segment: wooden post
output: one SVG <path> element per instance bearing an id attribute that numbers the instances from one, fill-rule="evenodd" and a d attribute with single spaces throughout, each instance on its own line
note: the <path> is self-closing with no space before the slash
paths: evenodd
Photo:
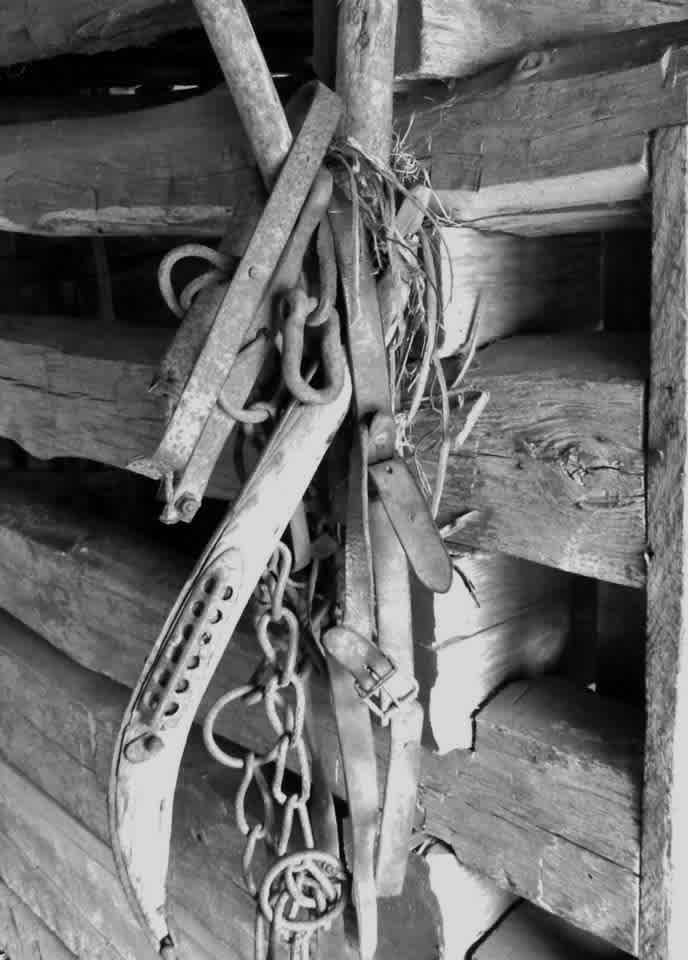
<path id="1" fill-rule="evenodd" d="M 687 593 L 688 477 L 688 397 L 686 386 L 688 351 L 688 194 L 686 175 L 688 156 L 688 125 L 660 129 L 654 141 L 652 307 L 649 411 L 647 633 L 646 682 L 647 720 L 641 864 L 640 951 L 641 960 L 674 960 L 684 955 L 688 924 L 684 898 L 688 883 L 688 617 Z"/>

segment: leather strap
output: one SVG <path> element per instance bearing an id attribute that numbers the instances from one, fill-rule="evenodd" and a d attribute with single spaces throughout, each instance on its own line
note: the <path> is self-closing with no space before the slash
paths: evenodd
<path id="1" fill-rule="evenodd" d="M 377 945 L 377 898 L 374 870 L 374 855 L 378 824 L 377 766 L 370 714 L 365 701 L 356 692 L 350 673 L 329 655 L 330 684 L 344 772 L 352 831 L 352 887 L 358 922 L 359 949 L 362 960 L 373 960 Z M 357 434 L 351 453 L 347 499 L 347 523 L 343 583 L 338 584 L 342 605 L 342 626 L 354 634 L 366 637 L 372 634 L 372 584 L 365 530 L 364 493 L 367 487 L 360 442 Z M 323 638 L 323 645 L 328 653 L 328 632 Z"/>
<path id="2" fill-rule="evenodd" d="M 376 874 L 378 897 L 399 896 L 403 888 L 414 820 L 417 789 L 420 770 L 420 743 L 423 721 L 423 710 L 414 695 L 391 711 L 389 757 L 379 841 Z M 407 560 L 384 507 L 378 499 L 369 504 L 378 625 L 378 640 L 381 652 L 396 663 L 398 676 L 414 677 L 411 595 Z"/>

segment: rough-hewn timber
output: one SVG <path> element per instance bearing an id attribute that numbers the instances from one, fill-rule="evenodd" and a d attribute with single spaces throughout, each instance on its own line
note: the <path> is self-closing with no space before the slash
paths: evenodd
<path id="1" fill-rule="evenodd" d="M 579 748 L 572 749 L 570 727 L 559 754 L 551 742 L 557 731 L 550 717 L 541 736 L 535 731 L 528 749 L 541 752 L 548 762 L 532 764 L 524 757 L 510 765 L 509 797 L 513 803 L 522 798 L 517 817 L 504 812 L 503 771 L 508 745 L 500 752 L 492 745 L 481 760 L 481 728 L 479 723 L 475 754 L 456 750 L 442 758 L 424 750 L 421 801 L 427 830 L 452 845 L 465 865 L 495 879 L 500 885 L 613 940 L 626 949 L 635 949 L 637 878 L 632 851 L 637 842 L 631 811 L 638 786 L 626 762 L 631 750 L 621 751 L 617 740 L 581 732 L 576 735 L 582 758 L 577 767 L 576 810 L 594 809 L 595 816 L 570 818 L 567 805 L 550 805 L 551 792 L 566 790 L 560 783 Z M 152 546 L 112 527 L 96 529 L 91 519 L 77 523 L 64 507 L 51 517 L 50 508 L 30 505 L 31 495 L 3 489 L 3 515 L 0 525 L 0 603 L 52 643 L 82 663 L 131 686 L 189 565 L 168 549 Z M 255 643 L 246 632 L 233 640 L 208 696 L 218 695 L 249 676 L 256 663 Z M 313 690 L 316 718 L 322 736 L 328 777 L 336 793 L 344 792 L 335 729 L 326 690 L 318 683 Z M 265 744 L 265 727 L 256 711 L 228 711 L 220 716 L 221 732 L 248 747 Z M 28 695 L 22 710 L 35 710 L 49 718 L 65 699 L 48 684 L 43 697 Z M 599 766 L 619 770 L 614 779 L 618 791 L 599 799 Z M 610 837 L 595 826 L 600 809 L 611 819 L 618 805 L 619 826 Z M 582 714 L 599 721 L 593 695 L 583 690 L 572 699 L 583 698 Z M 13 681 L 5 695 L 9 704 L 22 696 L 26 686 Z M 618 727 L 622 721 L 611 706 L 607 713 Z M 521 741 L 524 736 L 517 717 L 513 725 Z M 610 756 L 599 759 L 606 743 L 610 744 Z M 543 819 L 540 811 L 551 807 L 551 819 Z M 384 754 L 384 737 L 378 738 L 379 751 Z M 557 707 L 563 708 L 563 695 L 557 693 Z M 510 727 L 506 724 L 504 737 L 511 740 Z M 603 715 L 607 705 L 598 701 Z"/>
<path id="2" fill-rule="evenodd" d="M 660 126 L 688 121 L 683 63 L 688 27 L 687 21 L 595 38 L 533 54 L 453 85 L 418 84 L 395 99 L 395 126 L 408 135 L 406 143 L 428 167 L 443 206 L 458 222 L 484 230 L 553 234 L 646 223 L 649 184 L 648 133 Z M 160 232 L 221 235 L 230 216 L 238 231 L 256 212 L 261 186 L 227 91 L 222 88 L 177 104 L 91 120 L 88 124 L 67 117 L 53 123 L 25 122 L 0 127 L 0 227 L 45 233 Z"/>
<path id="3" fill-rule="evenodd" d="M 238 234 L 255 215 L 263 196 L 261 183 L 229 93 L 221 88 L 207 94 L 165 106 L 90 118 L 87 123 L 70 115 L 68 103 L 63 116 L 50 120 L 0 125 L 0 225 L 2 229 L 46 234 L 163 233 L 219 236 L 225 232 L 230 221 Z"/>
<path id="4" fill-rule="evenodd" d="M 596 578 L 636 586 L 644 582 L 644 469 L 643 418 L 646 366 L 643 345 L 623 336 L 596 334 L 587 336 L 515 337 L 482 349 L 462 386 L 468 401 L 480 391 L 489 391 L 489 401 L 465 443 L 451 454 L 441 515 L 475 510 L 455 538 L 463 543 L 505 552 Z M 434 476 L 439 435 L 432 413 L 419 416 L 414 436 L 426 438 L 416 452 L 429 478 Z M 452 429 L 460 430 L 470 406 L 456 414 Z"/>
<path id="5" fill-rule="evenodd" d="M 648 420 L 648 542 L 646 682 L 647 725 L 643 817 L 640 956 L 645 960 L 669 960 L 682 954 L 688 933 L 688 917 L 683 898 L 688 882 L 688 811 L 685 806 L 688 786 L 688 609 L 686 605 L 686 520 L 688 452 L 688 403 L 686 377 L 688 343 L 688 126 L 659 131 L 653 149 L 653 247 L 650 385 Z"/>
<path id="6" fill-rule="evenodd" d="M 411 121 L 408 142 L 426 162 L 446 210 L 459 221 L 486 230 L 552 234 L 638 224 L 640 215 L 647 222 L 649 181 L 648 133 L 658 127 L 687 121 L 684 64 L 688 22 L 684 22 L 600 37 L 533 53 L 451 86 L 414 85 L 397 103 L 395 119 L 402 133 Z"/>
<path id="7" fill-rule="evenodd" d="M 22 899 L 17 896 L 4 882 L 0 881 L 0 946 L 12 960 L 79 960 L 43 922 Z"/>
<path id="8" fill-rule="evenodd" d="M 506 552 L 571 571 L 632 585 L 643 582 L 643 421 L 644 361 L 624 340 L 595 337 L 512 338 L 481 351 L 465 385 L 468 391 L 490 390 L 490 400 L 467 443 L 451 459 L 442 510 L 445 517 L 474 508 L 481 515 L 461 532 L 464 543 Z M 168 336 L 158 330 L 118 327 L 102 331 L 76 319 L 0 318 L 0 435 L 14 439 L 36 457 L 79 456 L 121 467 L 156 447 L 162 432 L 165 406 L 146 391 Z M 420 415 L 415 437 L 426 437 L 418 449 L 423 466 L 430 476 L 435 468 L 437 444 L 436 420 Z M 228 452 L 217 467 L 210 494 L 232 497 L 240 487 Z M 453 429 L 461 429 L 467 407 L 454 413 Z"/>
<path id="9" fill-rule="evenodd" d="M 506 5 L 498 0 L 470 0 L 458 4 L 453 0 L 402 0 L 397 43 L 397 75 L 411 77 L 459 77 L 471 74 L 489 65 L 544 46 L 552 46 L 567 38 L 587 37 L 688 18 L 688 4 L 683 2 L 666 3 L 661 0 L 595 0 L 517 0 Z"/>

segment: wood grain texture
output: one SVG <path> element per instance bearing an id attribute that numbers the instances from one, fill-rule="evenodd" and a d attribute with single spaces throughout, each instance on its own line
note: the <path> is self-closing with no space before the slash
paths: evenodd
<path id="1" fill-rule="evenodd" d="M 0 759 L 0 874 L 7 885 L 21 896 L 77 957 L 92 957 L 96 960 L 151 960 L 157 955 L 139 929 L 130 911 L 117 877 L 109 846 L 84 828 L 55 802 L 9 765 L 4 759 Z M 230 957 L 241 957 L 242 953 L 228 943 L 221 946 L 191 919 L 193 934 L 185 929 L 183 911 L 179 911 L 178 926 L 186 950 L 204 960 L 212 960 L 224 948 Z M 247 920 L 251 911 L 247 903 Z"/>
<path id="2" fill-rule="evenodd" d="M 600 37 L 543 50 L 450 86 L 418 84 L 397 99 L 395 119 L 401 133 L 410 126 L 407 142 L 426 163 L 445 209 L 461 223 L 482 229 L 528 233 L 564 233 L 576 230 L 638 224 L 640 212 L 647 221 L 649 182 L 648 133 L 659 126 L 686 122 L 684 46 L 688 39 L 686 22 Z"/>
<path id="3" fill-rule="evenodd" d="M 476 513 L 455 537 L 463 543 L 486 549 L 499 550 L 572 572 L 633 586 L 644 583 L 644 431 L 645 361 L 643 345 L 623 336 L 595 334 L 587 336 L 514 337 L 481 350 L 461 387 L 469 392 L 489 391 L 490 399 L 466 442 L 451 454 L 440 515 L 444 518 L 473 509 Z M 416 452 L 427 475 L 434 479 L 439 429 L 433 413 L 420 414 L 413 435 L 423 439 Z M 457 429 L 467 414 L 458 412 L 451 428 Z"/>
<path id="4" fill-rule="evenodd" d="M 651 453 L 648 468 L 648 541 L 646 684 L 647 725 L 642 860 L 641 911 L 641 955 L 644 960 L 670 960 L 681 955 L 688 933 L 688 920 L 681 893 L 688 882 L 688 766 L 686 762 L 686 740 L 688 736 L 688 627 L 685 598 L 686 582 L 686 472 L 688 465 L 686 366 L 688 351 L 688 193 L 688 127 L 680 126 L 658 132 L 654 143 L 652 306 L 651 350 L 648 443 Z"/>
<path id="5" fill-rule="evenodd" d="M 144 658 L 190 565 L 190 559 L 132 537 L 129 530 L 116 535 L 116 526 L 96 523 L 93 517 L 70 517 L 38 502 L 31 491 L 13 493 L 3 486 L 4 515 L 0 520 L 0 604 L 76 660 L 129 686 L 134 684 Z M 566 810 L 558 824 L 528 819 L 538 803 L 523 806 L 521 819 L 504 814 L 503 756 L 480 764 L 480 738 L 475 754 L 457 750 L 441 758 L 424 749 L 420 815 L 428 832 L 454 847 L 464 865 L 494 879 L 503 888 L 536 901 L 547 908 L 630 949 L 636 941 L 637 872 L 608 858 L 608 840 L 598 835 L 595 818 L 577 817 L 574 840 L 568 831 Z M 6 669 L 0 672 L 8 684 L 0 692 L 15 709 L 40 726 L 71 700 L 60 693 L 55 667 L 37 697 L 35 682 L 22 684 Z M 213 697 L 248 679 L 257 663 L 256 642 L 245 632 L 234 637 L 198 716 L 203 718 Z M 335 726 L 327 690 L 319 680 L 314 686 L 313 701 L 328 780 L 336 794 L 345 795 Z M 514 763 L 508 793 L 539 797 L 543 809 L 558 774 L 558 764 Z M 259 711 L 228 709 L 219 716 L 219 732 L 248 748 L 265 746 L 267 730 Z M 585 762 L 579 767 L 579 810 L 585 810 L 588 789 L 594 794 L 598 779 L 589 779 Z M 88 724 L 78 719 L 70 724 L 76 740 L 88 751 Z M 376 742 L 380 758 L 386 756 L 386 739 L 381 730 Z"/>
<path id="6" fill-rule="evenodd" d="M 261 183 L 229 93 L 222 89 L 162 107 L 89 118 L 88 124 L 77 117 L 65 116 L 51 120 L 0 125 L 0 227 L 4 230 L 49 234 L 192 234 L 218 236 L 225 232 L 230 218 L 238 233 L 254 219 L 263 196 Z"/>
<path id="7" fill-rule="evenodd" d="M 459 77 L 474 73 L 486 66 L 543 46 L 551 46 L 571 38 L 597 35 L 688 18 L 688 4 L 682 2 L 666 3 L 661 0 L 568 0 L 543 3 L 539 0 L 517 0 L 505 7 L 499 0 L 469 0 L 458 5 L 452 0 L 408 0 L 401 6 L 399 36 L 397 47 L 397 75 L 404 77 Z"/>
<path id="8" fill-rule="evenodd" d="M 74 955 L 55 935 L 31 909 L 28 905 L 15 894 L 4 882 L 0 881 L 0 949 L 4 950 L 11 960 L 77 960 Z"/>
<path id="9" fill-rule="evenodd" d="M 468 526 L 463 542 L 622 583 L 637 584 L 643 581 L 644 520 L 642 430 L 644 379 L 642 363 L 620 339 L 514 338 L 481 351 L 465 386 L 470 390 L 489 390 L 492 397 L 469 441 L 451 460 L 442 512 L 452 516 L 472 507 L 482 513 L 477 523 Z M 163 428 L 164 408 L 146 391 L 169 336 L 156 329 L 137 329 L 135 340 L 127 326 L 86 331 L 84 322 L 67 318 L 0 318 L 0 434 L 16 441 L 36 457 L 76 456 L 123 467 L 135 457 L 156 448 Z M 237 494 L 239 485 L 230 448 L 224 454 L 211 481 L 210 495 L 228 498 Z M 424 413 L 418 419 L 417 437 L 427 435 L 418 449 L 423 467 L 431 477 L 436 465 L 437 425 Z M 460 429 L 466 412 L 456 411 L 452 429 Z"/>
<path id="10" fill-rule="evenodd" d="M 449 822 L 447 803 L 434 798 L 440 784 L 425 767 L 421 798 L 434 822 L 434 833 L 452 844 L 463 864 L 477 867 L 517 893 L 628 951 L 637 953 L 637 918 L 640 769 L 642 762 L 642 713 L 609 702 L 558 680 L 548 679 L 529 684 L 511 684 L 476 716 L 475 752 L 469 764 L 461 765 L 459 753 L 447 756 L 442 770 L 459 778 L 453 794 L 461 797 L 461 826 Z M 486 838 L 483 825 L 490 810 L 493 839 Z M 565 872 L 568 883 L 560 887 L 558 881 Z M 452 803 L 451 816 L 459 811 Z M 540 789 L 546 779 L 547 791 Z"/>
<path id="11" fill-rule="evenodd" d="M 33 455 L 43 459 L 68 456 L 85 458 L 124 468 L 131 460 L 156 450 L 166 423 L 165 402 L 147 390 L 172 335 L 170 330 L 117 325 L 108 329 L 70 317 L 0 317 L 0 341 L 3 345 L 0 373 L 2 399 L 0 415 L 0 434 L 12 439 Z M 240 490 L 230 444 L 219 461 L 209 487 L 210 496 L 232 497 Z"/>

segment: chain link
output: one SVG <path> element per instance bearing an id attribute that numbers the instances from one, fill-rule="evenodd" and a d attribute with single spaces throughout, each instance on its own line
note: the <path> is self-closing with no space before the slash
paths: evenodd
<path id="1" fill-rule="evenodd" d="M 256 635 L 263 657 L 250 682 L 229 691 L 215 702 L 205 718 L 203 733 L 207 749 L 219 763 L 244 772 L 235 799 L 236 824 L 246 840 L 242 861 L 244 884 L 256 901 L 255 960 L 276 957 L 281 943 L 288 945 L 290 960 L 309 960 L 311 940 L 319 931 L 329 929 L 345 908 L 347 897 L 347 874 L 341 862 L 331 854 L 316 850 L 308 805 L 312 787 L 312 770 L 305 732 L 307 688 L 312 664 L 300 656 L 300 622 L 285 602 L 289 592 L 292 557 L 288 547 L 281 542 L 274 552 L 255 594 L 260 605 L 267 608 L 256 620 Z M 262 705 L 276 741 L 264 753 L 249 752 L 241 758 L 221 749 L 213 733 L 219 712 L 236 701 L 246 708 Z M 262 814 L 256 822 L 250 822 L 245 800 L 252 784 L 256 787 L 262 803 Z M 260 844 L 275 859 L 259 884 L 255 875 L 257 850 Z M 297 791 L 285 790 L 284 784 L 290 753 L 299 778 Z M 296 823 L 301 832 L 302 849 L 292 852 Z M 275 766 L 269 783 L 263 770 L 269 765 Z"/>

